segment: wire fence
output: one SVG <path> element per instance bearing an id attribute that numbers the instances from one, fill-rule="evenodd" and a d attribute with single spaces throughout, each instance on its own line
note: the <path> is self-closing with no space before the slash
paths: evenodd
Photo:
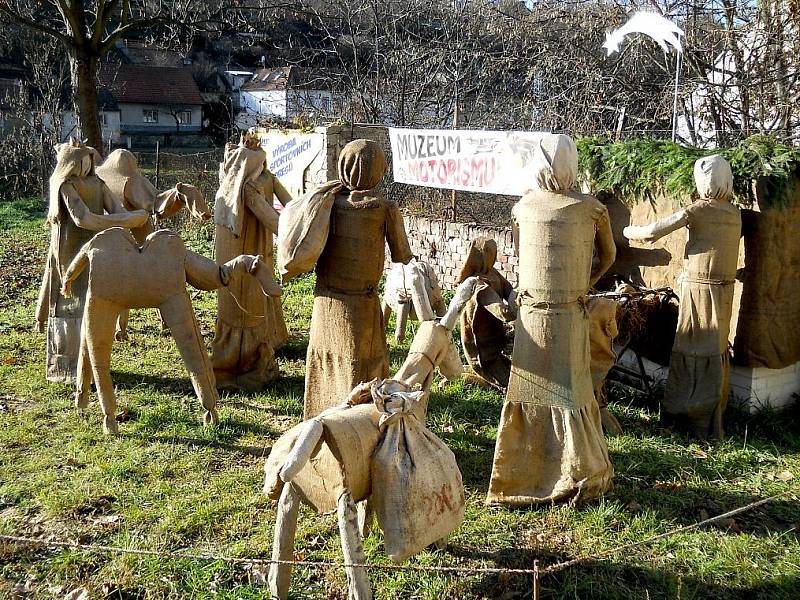
<path id="1" fill-rule="evenodd" d="M 339 561 L 286 560 L 228 556 L 209 553 L 153 550 L 45 539 L 11 535 L 0 535 L 0 541 L 12 544 L 57 549 L 67 549 L 110 554 L 122 554 L 180 560 L 193 560 L 207 562 L 221 562 L 233 565 L 288 565 L 313 568 L 361 568 L 367 570 L 416 572 L 474 576 L 492 574 L 511 576 L 533 576 L 533 599 L 539 600 L 539 584 L 542 577 L 553 575 L 583 564 L 604 560 L 612 556 L 661 541 L 750 511 L 791 495 L 793 490 L 789 489 L 782 492 L 692 524 L 674 528 L 641 540 L 620 545 L 589 555 L 540 567 L 537 559 L 531 568 L 485 567 L 465 567 L 449 565 L 407 565 L 364 563 L 347 563 Z"/>

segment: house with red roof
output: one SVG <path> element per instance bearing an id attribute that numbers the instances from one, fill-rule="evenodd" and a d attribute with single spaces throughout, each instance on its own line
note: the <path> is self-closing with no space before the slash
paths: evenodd
<path id="1" fill-rule="evenodd" d="M 103 63 L 98 72 L 99 87 L 100 117 L 104 140 L 116 143 L 132 143 L 133 139 L 171 137 L 189 134 L 199 134 L 202 129 L 202 117 L 203 98 L 189 68 L 181 66 L 158 66 L 146 64 L 125 64 Z M 65 115 L 65 120 L 71 120 L 74 128 L 74 115 Z M 68 130 L 71 123 L 65 123 Z"/>

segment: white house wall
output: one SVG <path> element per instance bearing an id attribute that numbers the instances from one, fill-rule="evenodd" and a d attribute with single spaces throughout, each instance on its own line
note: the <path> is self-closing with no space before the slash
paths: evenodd
<path id="1" fill-rule="evenodd" d="M 118 143 L 121 139 L 121 116 L 119 111 L 101 111 L 101 124 L 102 138 L 105 144 L 110 140 L 114 143 Z M 62 142 L 72 137 L 82 138 L 82 136 L 78 127 L 74 111 L 63 111 L 62 116 L 60 138 Z M 52 127 L 52 121 L 49 117 L 45 119 L 45 126 Z"/>
<path id="2" fill-rule="evenodd" d="M 200 132 L 202 125 L 202 111 L 200 106 L 172 107 L 142 104 L 133 104 L 119 103 L 121 115 L 121 127 L 122 133 L 141 133 L 148 134 L 188 132 Z M 175 118 L 171 112 L 185 110 L 191 111 L 191 124 L 183 124 L 177 127 Z M 143 121 L 144 110 L 158 110 L 158 123 L 147 123 Z"/>
<path id="3" fill-rule="evenodd" d="M 290 90 L 287 95 L 288 114 L 288 118 L 292 118 L 301 114 L 305 114 L 312 112 L 326 116 L 332 115 L 335 109 L 334 104 L 334 98 L 332 92 L 325 90 Z"/>
<path id="4" fill-rule="evenodd" d="M 256 90 L 240 90 L 240 102 L 242 111 L 261 115 L 272 116 L 285 119 L 287 116 L 286 90 L 272 90 L 268 91 Z"/>

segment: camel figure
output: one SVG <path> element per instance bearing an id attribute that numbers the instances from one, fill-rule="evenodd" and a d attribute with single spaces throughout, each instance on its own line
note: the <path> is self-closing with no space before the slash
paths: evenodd
<path id="1" fill-rule="evenodd" d="M 70 297 L 73 282 L 89 267 L 88 289 L 83 317 L 76 383 L 75 404 L 82 409 L 88 405 L 91 379 L 94 379 L 104 416 L 103 429 L 105 433 L 118 433 L 118 425 L 115 418 L 116 402 L 110 371 L 110 359 L 116 321 L 121 311 L 131 308 L 159 308 L 166 324 L 171 330 L 197 395 L 205 409 L 204 422 L 208 425 L 218 422 L 216 410 L 218 395 L 212 368 L 197 323 L 185 283 L 202 290 L 213 290 L 227 285 L 238 276 L 248 273 L 259 281 L 265 295 L 280 296 L 280 288 L 273 278 L 272 271 L 259 256 L 242 255 L 220 266 L 213 261 L 188 250 L 179 236 L 166 230 L 160 230 L 148 235 L 141 247 L 130 232 L 122 228 L 110 228 L 96 235 L 84 245 L 66 270 L 62 292 L 65 297 Z"/>
<path id="2" fill-rule="evenodd" d="M 149 197 L 145 196 L 138 197 L 138 201 L 125 197 L 125 206 L 132 206 L 146 210 L 151 213 L 151 219 L 144 226 L 130 230 L 139 244 L 143 243 L 147 236 L 152 233 L 161 222 L 175 215 L 180 211 L 185 208 L 190 218 L 201 223 L 211 218 L 211 214 L 201 191 L 191 184 L 177 183 L 174 187 L 159 193 L 153 199 L 146 201 Z M 129 318 L 129 310 L 123 310 L 118 319 L 115 336 L 116 341 L 128 341 L 127 327 Z M 162 333 L 166 334 L 169 330 L 160 312 L 159 313 Z"/>
<path id="3" fill-rule="evenodd" d="M 376 393 L 399 403 L 409 403 L 409 396 L 414 395 L 412 413 L 424 425 L 428 396 L 435 368 L 445 363 L 452 345 L 451 333 L 479 281 L 472 276 L 459 286 L 447 312 L 439 321 L 423 321 L 413 341 L 407 358 L 392 380 L 366 382 L 355 387 L 343 404 L 328 409 L 316 417 L 303 422 L 286 432 L 274 445 L 265 465 L 264 493 L 278 502 L 272 557 L 276 560 L 292 560 L 299 504 L 301 500 L 321 514 L 337 511 L 344 561 L 348 564 L 364 564 L 365 556 L 356 503 L 368 500 L 372 494 L 373 456 L 384 434 L 380 424 L 386 414 L 376 407 Z M 347 566 L 348 600 L 367 600 L 373 597 L 365 569 Z M 292 565 L 272 564 L 268 578 L 270 596 L 283 600 L 288 597 Z M 432 543 L 440 542 L 458 523 L 463 515 L 463 485 L 459 491 L 461 502 L 456 497 L 450 523 L 456 520 L 454 526 L 442 531 L 432 525 L 428 540 L 419 540 L 419 550 Z M 408 556 L 392 556 L 393 560 L 402 560 Z"/>

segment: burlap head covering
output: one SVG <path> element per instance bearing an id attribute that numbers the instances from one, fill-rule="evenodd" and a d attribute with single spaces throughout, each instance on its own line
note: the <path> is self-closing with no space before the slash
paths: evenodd
<path id="1" fill-rule="evenodd" d="M 367 191 L 376 187 L 380 182 L 388 169 L 387 159 L 385 153 L 380 145 L 373 141 L 364 139 L 359 139 L 346 144 L 340 152 L 338 160 L 338 172 L 341 183 L 352 191 Z"/>
<path id="2" fill-rule="evenodd" d="M 266 160 L 266 154 L 262 148 L 252 149 L 245 146 L 243 139 L 238 146 L 230 145 L 226 147 L 225 157 L 220 170 L 221 179 L 219 188 L 215 197 L 215 205 L 214 220 L 216 224 L 228 227 L 237 238 L 241 233 L 244 210 L 244 188 L 245 184 L 258 178 L 263 171 Z"/>
<path id="3" fill-rule="evenodd" d="M 485 237 L 475 239 L 471 242 L 466 262 L 465 262 L 459 275 L 458 281 L 459 285 L 469 277 L 475 275 L 487 275 L 492 272 L 497 256 L 497 245 L 494 239 Z"/>
<path id="4" fill-rule="evenodd" d="M 539 189 L 547 191 L 569 191 L 575 187 L 578 169 L 578 157 L 577 148 L 574 142 L 569 136 L 561 134 L 547 134 L 541 139 L 534 155 L 534 182 Z"/>
<path id="5" fill-rule="evenodd" d="M 151 182 L 139 172 L 136 156 L 126 149 L 117 149 L 111 153 L 101 165 L 96 169 L 96 173 L 104 182 L 110 190 L 115 199 L 123 204 L 128 208 L 143 209 L 152 212 L 158 192 Z"/>
<path id="6" fill-rule="evenodd" d="M 729 200 L 733 191 L 733 179 L 731 167 L 727 160 L 718 154 L 698 159 L 694 165 L 694 176 L 697 189 L 701 199 Z"/>
<path id="7" fill-rule="evenodd" d="M 49 197 L 48 222 L 53 224 L 59 222 L 59 196 L 61 187 L 67 179 L 71 177 L 91 174 L 92 168 L 87 173 L 83 172 L 82 164 L 85 157 L 92 157 L 94 150 L 77 141 L 73 141 L 55 145 L 57 161 L 55 168 L 49 179 Z"/>

